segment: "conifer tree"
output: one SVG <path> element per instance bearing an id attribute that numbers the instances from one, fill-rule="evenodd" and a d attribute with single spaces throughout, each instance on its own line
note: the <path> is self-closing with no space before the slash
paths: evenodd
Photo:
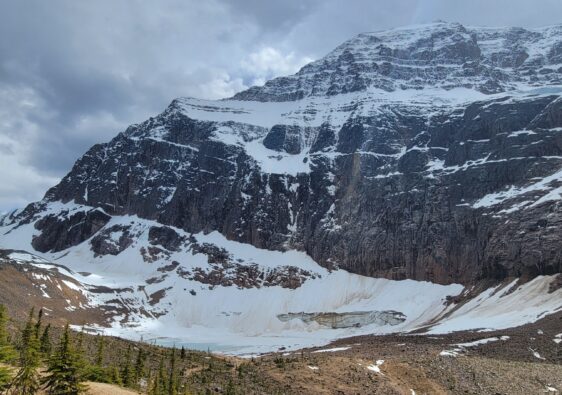
<path id="1" fill-rule="evenodd" d="M 35 336 L 38 340 L 39 338 L 42 322 L 43 311 L 42 307 L 39 311 L 37 321 L 35 324 Z"/>
<path id="2" fill-rule="evenodd" d="M 144 376 L 144 363 L 145 357 L 143 351 L 143 349 L 139 347 L 139 348 L 134 368 L 133 373 L 134 385 L 136 386 L 141 378 Z"/>
<path id="3" fill-rule="evenodd" d="M 131 366 L 131 345 L 129 345 L 126 352 L 125 359 L 122 370 L 121 374 L 121 378 L 123 382 L 123 385 L 127 387 L 132 387 L 133 383 L 133 372 Z"/>
<path id="4" fill-rule="evenodd" d="M 4 305 L 0 305 L 0 362 L 7 363 L 14 359 L 16 355 L 15 351 L 9 341 L 9 337 L 7 329 L 8 316 L 7 311 Z M 0 392 L 7 387 L 11 379 L 11 374 L 9 369 L 5 367 L 0 367 Z"/>
<path id="5" fill-rule="evenodd" d="M 119 370 L 116 366 L 112 366 L 110 370 L 110 377 L 111 383 L 121 386 L 123 385 L 123 382 L 120 375 Z"/>
<path id="6" fill-rule="evenodd" d="M 112 377 L 114 375 L 110 368 L 104 368 L 104 358 L 105 340 L 103 336 L 98 334 L 98 340 L 97 349 L 93 365 L 88 364 L 85 370 L 85 378 L 90 381 L 106 383 L 111 383 L 114 381 Z M 118 371 L 116 375 L 119 375 Z"/>
<path id="7" fill-rule="evenodd" d="M 148 395 L 160 395 L 162 394 L 160 384 L 159 375 L 157 374 L 152 377 L 152 378 L 148 392 Z"/>
<path id="8" fill-rule="evenodd" d="M 73 348 L 78 358 L 77 362 L 83 375 L 88 371 L 89 365 L 88 360 L 85 356 L 87 350 L 84 349 L 84 327 L 82 326 L 81 330 L 77 333 Z"/>
<path id="9" fill-rule="evenodd" d="M 35 332 L 34 327 L 35 329 L 34 318 L 34 308 L 31 309 L 28 315 L 28 318 L 24 327 L 21 332 L 20 337 L 19 350 L 20 348 L 20 364 L 26 361 L 22 358 L 26 357 L 25 356 L 24 352 L 29 344 L 32 344 L 32 339 Z"/>
<path id="10" fill-rule="evenodd" d="M 67 324 L 57 349 L 49 361 L 47 372 L 47 376 L 42 380 L 48 393 L 53 394 L 57 394 L 74 395 L 82 393 L 85 389 L 81 383 L 82 379 L 80 365 L 80 358 L 74 349 L 70 335 L 70 330 Z"/>
<path id="11" fill-rule="evenodd" d="M 5 362 L 9 361 L 15 356 L 15 352 L 9 341 L 10 336 L 9 336 L 7 328 L 7 324 L 9 320 L 8 312 L 4 305 L 0 304 L 0 361 Z"/>
<path id="12" fill-rule="evenodd" d="M 24 395 L 31 395 L 36 393 L 40 386 L 37 368 L 39 367 L 39 342 L 35 334 L 35 326 L 33 321 L 34 313 L 33 307 L 29 314 L 28 320 L 21 334 L 20 355 L 19 361 L 21 367 L 11 383 L 9 388 L 15 390 L 17 394 Z"/>
<path id="13" fill-rule="evenodd" d="M 158 390 L 159 390 L 158 394 L 166 394 L 167 392 L 167 384 L 165 374 L 164 364 L 164 360 L 161 356 L 157 377 L 158 385 Z"/>
<path id="14" fill-rule="evenodd" d="M 87 358 L 85 356 L 87 350 L 84 349 L 84 327 L 82 326 L 81 330 L 77 333 L 75 341 L 72 343 L 73 347 L 74 354 L 76 358 L 76 364 L 79 370 L 79 373 L 81 377 L 88 375 L 90 369 L 90 365 Z"/>
<path id="15" fill-rule="evenodd" d="M 170 368 L 168 384 L 168 395 L 177 395 L 176 362 L 176 358 L 175 353 L 176 351 L 175 346 L 172 350 L 170 358 Z"/>
<path id="16" fill-rule="evenodd" d="M 40 339 L 40 351 L 43 355 L 44 356 L 48 358 L 51 354 L 52 348 L 50 337 L 50 324 L 47 324 Z"/>
<path id="17" fill-rule="evenodd" d="M 184 360 L 186 356 L 186 352 L 184 346 L 182 346 L 180 354 L 180 358 L 183 360 Z"/>
<path id="18" fill-rule="evenodd" d="M 158 370 L 152 375 L 152 380 L 151 380 L 148 393 L 151 395 L 167 395 L 168 393 L 167 384 L 168 378 L 166 377 L 166 373 L 164 363 L 164 359 L 165 358 L 161 357 L 159 364 Z"/>
<path id="19" fill-rule="evenodd" d="M 80 332 L 78 333 L 76 345 L 76 351 L 81 354 L 84 350 L 83 351 L 84 332 L 84 327 L 82 327 Z"/>
<path id="20" fill-rule="evenodd" d="M 105 345 L 104 342 L 104 338 L 102 335 L 98 335 L 98 346 L 96 354 L 95 365 L 99 367 L 103 367 L 104 353 L 104 349 Z"/>

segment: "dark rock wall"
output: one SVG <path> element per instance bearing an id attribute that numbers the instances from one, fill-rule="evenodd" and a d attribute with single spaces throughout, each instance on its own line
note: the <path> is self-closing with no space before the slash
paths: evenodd
<path id="1" fill-rule="evenodd" d="M 536 191 L 487 207 L 475 207 L 474 203 L 488 194 L 524 186 L 557 172 L 562 166 L 562 121 L 562 101 L 556 96 L 520 101 L 507 98 L 473 104 L 464 109 L 428 117 L 413 107 L 392 107 L 376 117 L 351 117 L 339 131 L 326 124 L 314 129 L 278 125 L 263 133 L 270 149 L 295 154 L 304 149 L 300 139 L 311 138 L 309 157 L 312 172 L 293 175 L 263 173 L 257 163 L 240 146 L 225 144 L 210 137 L 216 124 L 189 119 L 172 105 L 165 113 L 140 125 L 136 125 L 107 144 L 95 146 L 82 157 L 62 182 L 47 193 L 46 200 L 80 203 L 102 208 L 108 214 L 134 214 L 193 232 L 218 230 L 229 238 L 267 249 L 297 248 L 305 251 L 326 267 L 337 266 L 361 274 L 399 279 L 409 278 L 439 282 L 471 282 L 481 278 L 501 279 L 507 276 L 549 274 L 561 271 L 562 213 L 560 201 L 550 201 L 534 206 L 502 213 L 530 196 L 535 201 L 545 192 Z M 85 218 L 71 217 L 63 221 L 48 217 L 35 224 L 42 234 L 34 239 L 34 247 L 40 251 L 64 249 L 89 238 L 110 219 L 100 211 L 93 210 Z M 95 244 L 98 249 L 115 254 L 129 242 L 126 233 L 116 245 Z M 154 139 L 154 130 L 164 125 L 168 134 Z M 160 239 L 167 239 L 164 233 L 151 235 Z M 525 129 L 531 132 L 511 134 Z"/>

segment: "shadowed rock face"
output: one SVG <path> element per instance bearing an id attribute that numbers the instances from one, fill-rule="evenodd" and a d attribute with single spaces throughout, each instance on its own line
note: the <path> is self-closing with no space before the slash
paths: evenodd
<path id="1" fill-rule="evenodd" d="M 484 277 L 498 279 L 511 275 L 551 274 L 560 271 L 561 200 L 539 202 L 539 198 L 562 184 L 561 179 L 553 179 L 542 189 L 533 189 L 504 199 L 501 194 L 510 190 L 524 190 L 557 172 L 562 166 L 562 101 L 555 95 L 519 101 L 501 99 L 471 104 L 462 111 L 455 110 L 429 118 L 410 107 L 394 107 L 375 117 L 350 118 L 340 129 L 337 145 L 330 147 L 338 156 L 320 154 L 308 156 L 312 171 L 296 175 L 264 173 L 242 147 L 203 138 L 195 139 L 184 135 L 173 143 L 134 137 L 150 129 L 156 121 L 175 130 L 212 130 L 212 123 L 192 120 L 170 109 L 156 119 L 130 129 L 107 144 L 95 146 L 79 160 L 70 174 L 46 195 L 48 200 L 71 201 L 101 207 L 109 214 L 135 214 L 193 232 L 218 230 L 232 239 L 271 249 L 295 248 L 304 250 L 320 263 L 328 267 L 335 265 L 361 274 L 399 279 L 410 278 L 440 282 L 470 282 Z M 40 230 L 47 229 L 35 240 L 36 249 L 59 249 L 88 238 L 99 225 L 88 217 L 80 227 L 73 227 L 80 219 L 61 222 L 46 218 L 35 226 Z M 173 246 L 179 242 L 170 232 L 153 230 L 150 238 Z M 321 145 L 328 127 L 319 127 L 315 144 Z M 499 198 L 486 205 L 482 198 L 499 193 Z M 521 209 L 517 209 L 520 202 L 528 202 Z"/>
<path id="2" fill-rule="evenodd" d="M 139 235 L 132 235 L 130 231 L 130 226 L 119 225 L 115 225 L 98 232 L 97 234 L 90 242 L 92 251 L 97 255 L 117 255 L 130 246 L 134 241 L 134 237 Z"/>
<path id="3" fill-rule="evenodd" d="M 47 192 L 44 201 L 74 202 L 99 208 L 82 217 L 41 216 L 42 204 L 30 205 L 21 215 L 3 221 L 34 221 L 38 232 L 33 245 L 38 251 L 59 251 L 95 236 L 112 215 L 133 214 L 194 233 L 217 230 L 229 238 L 266 249 L 302 249 L 324 267 L 340 267 L 356 273 L 390 278 L 469 283 L 485 278 L 500 280 L 508 276 L 534 276 L 562 271 L 562 100 L 556 86 L 562 73 L 552 65 L 559 60 L 559 27 L 534 32 L 521 29 L 467 29 L 459 25 L 439 24 L 432 27 L 362 35 L 341 46 L 325 58 L 305 67 L 294 76 L 281 78 L 235 96 L 236 100 L 209 102 L 204 105 L 194 99 L 176 99 L 162 114 L 141 124 L 132 126 L 108 143 L 93 146 L 58 185 Z M 96 253 L 118 253 L 131 240 L 125 229 L 114 229 L 115 233 L 94 237 Z M 173 252 L 182 241 L 172 228 L 151 228 L 149 239 L 155 250 L 162 246 Z M 416 96 L 388 99 L 387 95 L 435 87 L 441 89 L 423 103 Z M 448 89 L 463 86 L 479 96 L 454 103 L 442 98 L 452 94 Z M 263 105 L 279 107 L 280 118 L 265 124 L 258 110 Z M 538 55 L 529 49 L 545 40 L 553 41 Z M 525 94 L 511 89 L 515 84 L 528 84 Z M 423 77 L 417 74 L 422 66 L 429 67 Z M 378 88 L 376 98 L 365 89 Z M 102 241 L 113 236 L 111 244 Z"/>
<path id="4" fill-rule="evenodd" d="M 80 212 L 62 220 L 55 215 L 46 216 L 35 223 L 35 227 L 41 233 L 32 239 L 32 245 L 37 251 L 44 252 L 50 251 L 57 252 L 79 244 L 88 239 L 106 225 L 110 218 L 110 216 L 98 210 L 92 210 L 86 213 Z"/>

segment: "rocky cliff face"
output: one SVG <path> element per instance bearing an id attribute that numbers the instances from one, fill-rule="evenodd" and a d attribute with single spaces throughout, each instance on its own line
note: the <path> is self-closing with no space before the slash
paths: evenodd
<path id="1" fill-rule="evenodd" d="M 373 87 L 390 92 L 407 89 L 468 87 L 484 93 L 495 93 L 513 90 L 521 84 L 537 86 L 561 83 L 562 45 L 560 38 L 562 26 L 531 30 L 516 28 L 469 28 L 459 24 L 439 22 L 434 24 L 397 29 L 387 31 L 361 34 L 341 45 L 325 57 L 304 67 L 296 75 L 278 78 L 268 82 L 262 87 L 255 87 L 233 96 L 240 100 L 277 101 L 297 100 L 313 95 L 335 96 L 344 93 L 364 91 Z"/>
<path id="2" fill-rule="evenodd" d="M 174 100 L 162 114 L 127 129 L 109 142 L 92 147 L 74 166 L 70 173 L 39 202 L 3 220 L 5 224 L 34 223 L 33 247 L 39 252 L 56 251 L 89 242 L 93 253 L 118 255 L 139 236 L 128 229 L 107 229 L 111 216 L 133 215 L 192 233 L 218 231 L 229 239 L 272 250 L 301 249 L 326 268 L 342 268 L 362 275 L 467 284 L 483 278 L 498 280 L 508 277 L 560 273 L 562 262 L 562 26 L 534 30 L 469 28 L 456 24 L 440 23 L 361 35 L 345 43 L 324 58 L 307 65 L 293 76 L 278 78 L 219 102 L 184 98 Z M 97 209 L 73 214 L 55 209 L 55 202 L 72 202 Z M 159 242 L 173 246 L 179 236 L 170 228 L 171 232 L 159 232 Z"/>

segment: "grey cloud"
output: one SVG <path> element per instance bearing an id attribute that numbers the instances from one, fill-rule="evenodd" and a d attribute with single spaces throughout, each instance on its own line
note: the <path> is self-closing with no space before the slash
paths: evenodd
<path id="1" fill-rule="evenodd" d="M 4 143 L 0 143 L 0 154 L 5 155 L 13 155 L 14 153 L 13 148 L 11 144 Z"/>
<path id="2" fill-rule="evenodd" d="M 314 12 L 321 6 L 322 0 L 281 1 L 246 0 L 225 0 L 224 4 L 229 7 L 232 12 L 250 18 L 259 25 L 267 33 L 274 31 L 284 31 L 288 30 Z"/>

